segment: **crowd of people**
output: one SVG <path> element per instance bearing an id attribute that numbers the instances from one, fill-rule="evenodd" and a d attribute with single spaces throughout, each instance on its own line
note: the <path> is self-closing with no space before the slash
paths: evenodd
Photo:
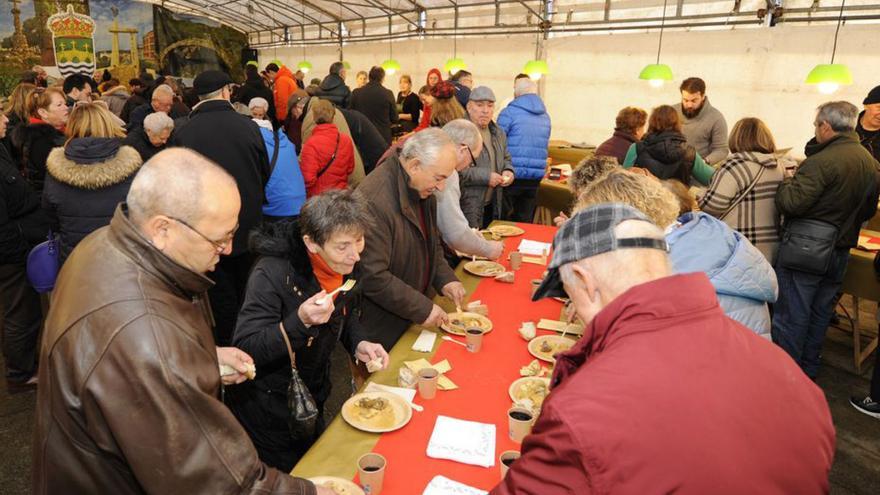
<path id="1" fill-rule="evenodd" d="M 123 85 L 106 71 L 51 82 L 40 67 L 25 74 L 0 115 L 0 233 L 0 296 L 3 308 L 3 349 L 8 390 L 38 389 L 34 476 L 35 493 L 81 492 L 328 493 L 325 489 L 286 475 L 324 430 L 323 411 L 331 387 L 331 352 L 338 341 L 345 347 L 355 388 L 368 378 L 366 362 L 389 366 L 388 353 L 411 324 L 438 326 L 449 318 L 432 297 L 444 295 L 459 307 L 468 295 L 453 271 L 463 256 L 501 257 L 503 245 L 478 233 L 495 220 L 533 221 L 539 185 L 547 172 L 551 120 L 534 81 L 522 73 L 513 78 L 511 102 L 498 112 L 496 93 L 464 69 L 447 77 L 432 68 L 416 92 L 410 75 L 402 75 L 396 99 L 380 66 L 358 74 L 352 90 L 344 63 L 332 63 L 325 78 L 305 84 L 303 75 L 274 60 L 262 69 L 250 62 L 239 84 L 222 71 L 203 71 L 188 88 L 174 77 L 144 75 Z M 492 493 L 587 493 L 594 490 L 707 492 L 722 478 L 729 493 L 766 485 L 791 494 L 827 492 L 835 432 L 824 396 L 815 384 L 822 345 L 860 226 L 876 214 L 880 180 L 880 85 L 865 97 L 862 110 L 842 100 L 820 105 L 802 163 L 781 156 L 768 126 L 753 116 L 728 127 L 722 112 L 709 104 L 705 81 L 694 77 L 681 83 L 679 104 L 620 110 L 611 137 L 575 168 L 568 182 L 577 201 L 569 212 L 560 214 L 549 271 L 534 297 L 567 296 L 588 330 L 572 350 L 559 357 L 551 394 L 510 473 Z M 47 266 L 51 296 L 46 316 L 30 276 L 32 248 L 50 238 L 60 269 Z M 319 410 L 318 421 L 298 424 L 287 389 L 299 377 Z M 850 401 L 860 411 L 880 419 L 880 361 L 869 394 Z M 716 462 L 691 456 L 721 446 L 729 453 Z M 130 408 L 138 408 L 138 428 L 130 427 Z"/>

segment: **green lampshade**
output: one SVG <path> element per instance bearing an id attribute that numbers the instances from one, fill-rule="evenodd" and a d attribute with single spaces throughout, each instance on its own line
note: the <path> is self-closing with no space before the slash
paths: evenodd
<path id="1" fill-rule="evenodd" d="M 394 59 L 387 59 L 381 63 L 381 66 L 385 71 L 388 75 L 392 75 L 401 69 L 399 62 Z"/>
<path id="2" fill-rule="evenodd" d="M 806 84 L 816 84 L 821 92 L 827 94 L 832 93 L 838 89 L 840 85 L 851 85 L 853 82 L 852 74 L 847 66 L 843 64 L 819 64 L 811 70 L 806 79 Z"/>
<path id="3" fill-rule="evenodd" d="M 250 66 L 259 67 L 258 62 L 251 60 L 252 61 L 248 61 L 246 65 Z"/>
<path id="4" fill-rule="evenodd" d="M 673 74 L 670 67 L 665 64 L 649 64 L 640 72 L 639 77 L 640 79 L 647 80 L 654 86 L 659 86 L 665 81 L 669 81 L 673 80 Z"/>
<path id="5" fill-rule="evenodd" d="M 279 68 L 283 65 L 281 61 L 280 60 L 276 58 L 277 59 L 274 59 L 270 62 L 276 64 Z"/>
<path id="6" fill-rule="evenodd" d="M 460 58 L 453 58 L 448 60 L 447 60 L 444 66 L 444 70 L 449 73 L 453 75 L 461 70 L 466 70 L 467 66 L 464 61 Z"/>
<path id="7" fill-rule="evenodd" d="M 523 72 L 528 75 L 530 78 L 535 81 L 539 80 L 542 76 L 548 74 L 549 70 L 546 61 L 542 60 L 531 60 L 526 63 Z"/>
<path id="8" fill-rule="evenodd" d="M 301 61 L 297 65 L 298 70 L 300 70 L 305 74 L 309 73 L 309 72 L 313 67 L 313 65 L 309 62 L 305 60 Z"/>
<path id="9" fill-rule="evenodd" d="M 342 61 L 344 69 L 349 70 L 351 69 L 351 66 L 349 62 L 347 61 Z"/>

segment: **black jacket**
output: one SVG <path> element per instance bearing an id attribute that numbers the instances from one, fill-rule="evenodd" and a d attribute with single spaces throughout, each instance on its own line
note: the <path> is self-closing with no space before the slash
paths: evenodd
<path id="1" fill-rule="evenodd" d="M 322 82 L 316 95 L 321 98 L 328 100 L 338 107 L 348 109 L 351 95 L 351 91 L 342 78 L 336 74 L 328 74 Z"/>
<path id="2" fill-rule="evenodd" d="M 392 131 L 391 126 L 398 123 L 398 116 L 395 97 L 392 92 L 377 82 L 372 81 L 361 88 L 355 90 L 351 97 L 351 109 L 361 112 L 370 120 L 385 140 L 385 147 L 390 146 L 392 139 Z"/>
<path id="3" fill-rule="evenodd" d="M 0 146 L 0 265 L 24 263 L 31 248 L 46 239 L 51 222 L 40 207 L 40 198 L 23 178 L 4 147 Z"/>
<path id="4" fill-rule="evenodd" d="M 159 147 L 153 146 L 148 137 L 144 128 L 141 127 L 136 129 L 131 130 L 123 141 L 124 144 L 133 147 L 139 154 L 143 162 L 146 162 L 156 154 L 167 148 L 167 144 Z"/>
<path id="5" fill-rule="evenodd" d="M 666 131 L 658 133 L 646 135 L 640 142 L 636 143 L 637 158 L 635 164 L 640 167 L 648 169 L 652 174 L 662 180 L 669 179 L 677 179 L 686 185 L 690 184 L 691 177 L 696 153 L 694 147 L 690 146 L 683 134 L 673 131 Z"/>
<path id="6" fill-rule="evenodd" d="M 128 124 L 130 122 L 131 114 L 133 110 L 142 105 L 148 102 L 143 96 L 141 92 L 134 92 L 126 102 L 122 109 L 120 114 L 120 118 Z"/>
<path id="7" fill-rule="evenodd" d="M 175 131 L 171 140 L 172 146 L 181 146 L 193 149 L 218 164 L 235 178 L 241 198 L 241 209 L 239 215 L 239 228 L 233 241 L 232 257 L 247 252 L 246 240 L 249 231 L 258 225 L 262 219 L 262 206 L 265 200 L 264 189 L 271 173 L 268 156 L 263 138 L 258 126 L 251 119 L 237 113 L 227 100 L 208 100 L 199 104 L 191 113 L 189 119 L 178 128 L 175 121 Z"/>
<path id="8" fill-rule="evenodd" d="M 129 122 L 126 127 L 129 131 L 143 127 L 143 124 L 146 117 L 155 112 L 150 102 L 147 102 L 131 111 Z M 188 112 L 186 106 L 175 98 L 169 116 L 173 119 L 177 119 L 186 116 Z"/>
<path id="9" fill-rule="evenodd" d="M 265 99 L 268 103 L 268 115 L 273 122 L 276 120 L 276 112 L 274 98 L 272 91 L 266 86 L 261 77 L 258 75 L 247 80 L 240 88 L 238 97 L 238 101 L 244 105 L 247 106 L 254 97 L 260 97 Z"/>
<path id="10" fill-rule="evenodd" d="M 286 395 L 290 377 L 290 362 L 287 349 L 279 331 L 279 323 L 283 324 L 294 351 L 298 371 L 316 402 L 321 406 L 330 394 L 330 355 L 336 343 L 341 342 L 352 355 L 363 334 L 359 321 L 361 298 L 359 283 L 351 292 L 339 294 L 334 301 L 335 310 L 328 323 L 305 328 L 297 314 L 298 308 L 307 299 L 321 290 L 312 268 L 304 243 L 294 222 L 279 222 L 265 225 L 251 234 L 251 250 L 261 256 L 251 272 L 244 301 L 239 314 L 232 343 L 254 359 L 257 370 L 256 379 L 230 389 L 228 402 L 256 445 L 273 450 L 294 450 L 287 426 L 289 415 Z M 360 269 L 357 264 L 354 272 L 346 278 L 360 279 Z"/>
<path id="11" fill-rule="evenodd" d="M 369 174 L 378 164 L 380 159 L 388 147 L 383 136 L 379 132 L 369 119 L 359 111 L 347 109 L 340 109 L 350 130 L 352 139 L 360 154 L 363 162 L 365 174 Z"/>
<path id="12" fill-rule="evenodd" d="M 865 113 L 863 110 L 858 116 L 856 131 L 859 137 L 861 144 L 867 149 L 874 159 L 880 162 L 880 130 L 872 131 L 868 131 L 862 126 L 861 121 Z M 10 118 L 10 125 L 12 122 Z"/>
<path id="13" fill-rule="evenodd" d="M 821 220 L 835 225 L 840 231 L 836 248 L 851 248 L 856 246 L 861 223 L 869 219 L 876 213 L 878 193 L 877 184 L 877 171 L 880 166 L 859 142 L 858 135 L 853 131 L 840 134 L 821 144 L 814 138 L 805 146 L 806 158 L 799 167 L 795 175 L 781 184 L 777 191 L 775 201 L 777 209 L 788 221 L 799 218 Z"/>
<path id="14" fill-rule="evenodd" d="M 35 124 L 31 123 L 17 128 L 12 142 L 18 152 L 21 162 L 19 166 L 28 182 L 38 194 L 42 193 L 46 172 L 46 161 L 51 150 L 58 146 L 63 146 L 65 139 L 64 134 L 48 124 L 43 123 Z"/>
<path id="15" fill-rule="evenodd" d="M 60 254 L 62 263 L 82 239 L 92 232 L 109 224 L 118 204 L 124 202 L 134 177 L 142 163 L 140 155 L 134 148 L 120 145 L 120 141 L 112 138 L 76 138 L 65 147 L 57 147 L 50 153 L 47 163 L 48 172 L 42 198 L 42 205 L 53 222 L 57 224 L 60 238 Z M 101 159 L 108 146 L 118 148 L 113 156 Z"/>

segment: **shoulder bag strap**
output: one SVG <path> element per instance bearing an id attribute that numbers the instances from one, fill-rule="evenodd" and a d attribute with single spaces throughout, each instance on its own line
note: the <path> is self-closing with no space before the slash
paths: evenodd
<path id="1" fill-rule="evenodd" d="M 332 155 L 330 159 L 326 165 L 316 174 L 316 179 L 322 176 L 328 169 L 335 160 L 337 155 L 339 146 L 341 131 L 338 131 L 336 141 L 336 146 Z"/>
<path id="2" fill-rule="evenodd" d="M 765 167 L 759 164 L 759 169 L 758 173 L 753 181 L 749 185 L 722 215 L 717 218 L 722 221 L 731 211 L 737 207 L 752 190 L 760 179 L 763 174 Z"/>
<path id="3" fill-rule="evenodd" d="M 270 164 L 270 177 L 274 170 L 275 166 L 279 155 L 280 141 L 278 134 L 278 129 L 273 129 L 274 147 L 273 153 Z"/>
<path id="4" fill-rule="evenodd" d="M 296 367 L 295 357 L 295 353 L 293 351 L 289 340 L 284 329 L 279 324 L 278 328 L 281 334 L 286 345 L 291 365 L 292 369 Z"/>

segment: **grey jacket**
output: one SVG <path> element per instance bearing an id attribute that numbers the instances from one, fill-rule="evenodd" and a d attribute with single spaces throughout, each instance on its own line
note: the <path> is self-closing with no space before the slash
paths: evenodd
<path id="1" fill-rule="evenodd" d="M 681 103 L 674 105 L 682 122 L 682 132 L 687 139 L 688 144 L 694 147 L 707 164 L 713 165 L 725 159 L 729 153 L 728 142 L 728 130 L 725 118 L 720 112 L 711 105 L 707 97 L 699 114 L 691 119 L 685 117 L 682 112 Z"/>
<path id="2" fill-rule="evenodd" d="M 504 131 L 492 121 L 488 124 L 491 137 L 491 143 L 484 143 L 484 147 L 480 155 L 476 157 L 475 165 L 459 172 L 461 192 L 461 209 L 467 219 L 470 226 L 474 228 L 482 228 L 484 207 L 489 203 L 493 204 L 493 218 L 500 218 L 501 206 L 502 187 L 496 187 L 489 197 L 489 201 L 486 200 L 489 181 L 492 172 L 500 174 L 505 170 L 514 171 L 510 155 L 507 148 L 507 137 Z M 490 156 L 487 148 L 490 144 L 494 150 L 494 163 L 490 162 Z"/>
<path id="3" fill-rule="evenodd" d="M 460 203 L 461 193 L 458 171 L 453 173 L 447 180 L 446 187 L 434 194 L 437 198 L 437 224 L 442 238 L 448 247 L 468 255 L 475 255 L 485 257 L 489 257 L 493 249 L 492 243 L 471 229 L 461 209 Z"/>

